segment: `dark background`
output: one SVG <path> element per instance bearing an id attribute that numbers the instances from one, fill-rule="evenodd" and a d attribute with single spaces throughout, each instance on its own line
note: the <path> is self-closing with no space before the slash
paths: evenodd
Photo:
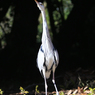
<path id="1" fill-rule="evenodd" d="M 3 9 L 0 13 L 0 20 L 1 22 L 10 5 L 13 4 L 15 7 L 15 12 L 13 25 L 11 33 L 5 35 L 6 40 L 7 44 L 4 49 L 0 49 L 0 75 L 1 85 L 3 80 L 7 81 L 10 80 L 22 81 L 31 80 L 31 84 L 34 83 L 38 83 L 43 81 L 43 80 L 36 65 L 36 59 L 38 50 L 39 50 L 40 45 L 41 44 L 36 42 L 37 29 L 38 21 L 38 17 L 40 12 L 35 3 L 34 0 L 0 0 L 0 5 Z M 90 69 L 92 66 L 94 70 L 95 58 L 95 1 L 93 0 L 72 0 L 72 2 L 74 6 L 67 20 L 64 20 L 64 18 L 62 18 L 62 22 L 59 31 L 61 31 L 57 34 L 55 33 L 56 29 L 55 29 L 52 16 L 53 12 L 54 3 L 58 5 L 57 0 L 53 1 L 54 0 L 46 0 L 50 18 L 52 30 L 54 35 L 53 34 L 54 39 L 53 42 L 57 49 L 59 53 L 60 60 L 59 65 L 56 71 L 56 76 L 63 75 L 66 71 L 71 70 L 75 70 L 80 67 L 84 69 Z M 40 1 L 43 2 L 42 0 Z"/>

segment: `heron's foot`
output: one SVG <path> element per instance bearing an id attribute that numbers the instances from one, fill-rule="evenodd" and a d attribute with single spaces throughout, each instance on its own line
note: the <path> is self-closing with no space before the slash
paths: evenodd
<path id="1" fill-rule="evenodd" d="M 59 95 L 59 92 L 57 90 L 56 95 Z"/>

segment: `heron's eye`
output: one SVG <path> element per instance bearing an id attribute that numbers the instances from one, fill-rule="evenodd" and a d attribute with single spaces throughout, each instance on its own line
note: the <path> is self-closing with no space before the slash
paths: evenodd
<path id="1" fill-rule="evenodd" d="M 40 5 L 43 5 L 41 4 L 43 3 L 39 2 Z"/>

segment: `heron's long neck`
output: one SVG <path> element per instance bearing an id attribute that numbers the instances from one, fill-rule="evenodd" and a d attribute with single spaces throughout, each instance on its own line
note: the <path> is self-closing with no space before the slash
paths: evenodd
<path id="1" fill-rule="evenodd" d="M 43 27 L 42 40 L 42 44 L 46 47 L 44 48 L 48 51 L 46 52 L 50 52 L 52 50 L 53 46 L 52 42 L 51 41 L 50 35 L 48 29 L 47 23 L 46 19 L 45 12 L 42 12 L 43 23 Z M 46 49 L 47 48 L 49 49 Z"/>
<path id="2" fill-rule="evenodd" d="M 50 37 L 47 24 L 45 12 L 44 11 L 40 12 L 42 13 L 43 25 L 43 29 L 42 38 L 42 42 L 49 37 Z"/>

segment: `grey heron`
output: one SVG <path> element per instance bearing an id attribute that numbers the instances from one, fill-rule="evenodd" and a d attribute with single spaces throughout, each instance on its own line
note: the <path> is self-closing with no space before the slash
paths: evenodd
<path id="1" fill-rule="evenodd" d="M 37 1 L 38 0 L 35 0 L 36 3 L 42 14 L 43 23 L 43 27 L 42 40 L 41 38 L 42 42 L 42 43 L 39 49 L 37 57 L 37 67 L 38 67 L 40 72 L 42 75 L 44 79 L 45 85 L 45 89 L 46 95 L 47 95 L 47 86 L 48 88 L 46 80 L 46 78 L 47 80 L 50 76 L 52 70 L 53 76 L 53 77 L 52 81 L 54 85 L 56 92 L 57 95 L 59 95 L 57 87 L 55 81 L 55 77 L 54 76 L 56 67 L 58 66 L 59 61 L 59 57 L 58 52 L 54 47 L 51 40 L 47 24 L 45 12 L 45 9 L 42 3 Z"/>

